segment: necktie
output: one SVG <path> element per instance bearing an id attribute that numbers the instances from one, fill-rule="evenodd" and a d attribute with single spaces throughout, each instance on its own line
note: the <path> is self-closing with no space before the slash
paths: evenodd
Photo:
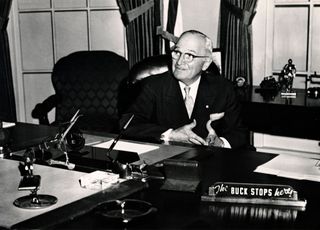
<path id="1" fill-rule="evenodd" d="M 193 98 L 190 95 L 190 88 L 191 87 L 187 86 L 184 88 L 185 92 L 185 100 L 184 98 L 185 105 L 190 119 L 191 116 L 194 104 Z"/>

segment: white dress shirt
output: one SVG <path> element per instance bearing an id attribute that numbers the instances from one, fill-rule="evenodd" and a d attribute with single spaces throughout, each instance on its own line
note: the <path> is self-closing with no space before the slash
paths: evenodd
<path id="1" fill-rule="evenodd" d="M 196 81 L 189 85 L 188 86 L 190 87 L 189 96 L 191 96 L 191 98 L 192 96 L 194 103 L 197 95 L 197 93 L 201 77 L 199 77 Z M 181 92 L 183 96 L 184 99 L 185 97 L 185 92 L 184 88 L 188 85 L 185 85 L 183 82 L 179 81 L 179 84 Z"/>

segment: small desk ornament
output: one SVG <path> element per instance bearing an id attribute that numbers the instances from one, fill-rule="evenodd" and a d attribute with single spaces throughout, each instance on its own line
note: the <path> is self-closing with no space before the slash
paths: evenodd
<path id="1" fill-rule="evenodd" d="M 279 82 L 281 86 L 281 97 L 296 97 L 296 92 L 294 92 L 293 87 L 293 81 L 296 75 L 296 68 L 294 64 L 293 63 L 292 59 L 289 59 L 288 62 L 283 68 L 279 76 Z"/>

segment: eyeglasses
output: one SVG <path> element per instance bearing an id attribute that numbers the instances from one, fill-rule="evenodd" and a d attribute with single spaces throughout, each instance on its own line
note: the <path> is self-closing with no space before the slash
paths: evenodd
<path id="1" fill-rule="evenodd" d="M 191 53 L 185 52 L 187 53 L 183 53 L 177 50 L 172 50 L 171 53 L 172 58 L 175 59 L 179 59 L 181 55 L 183 55 L 182 57 L 184 62 L 189 63 L 193 61 L 195 57 L 196 58 L 206 58 L 209 56 L 205 56 L 195 55 Z"/>

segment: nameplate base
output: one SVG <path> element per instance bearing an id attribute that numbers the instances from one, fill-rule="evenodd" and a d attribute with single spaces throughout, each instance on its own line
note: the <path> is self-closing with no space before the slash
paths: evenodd
<path id="1" fill-rule="evenodd" d="M 306 206 L 307 200 L 298 200 L 298 193 L 292 187 L 287 185 L 267 184 L 245 183 L 218 182 L 210 186 L 209 185 L 208 193 L 201 196 L 201 201 L 216 202 L 235 203 L 240 204 L 269 205 L 282 206 L 293 207 L 298 208 L 304 210 Z"/>

